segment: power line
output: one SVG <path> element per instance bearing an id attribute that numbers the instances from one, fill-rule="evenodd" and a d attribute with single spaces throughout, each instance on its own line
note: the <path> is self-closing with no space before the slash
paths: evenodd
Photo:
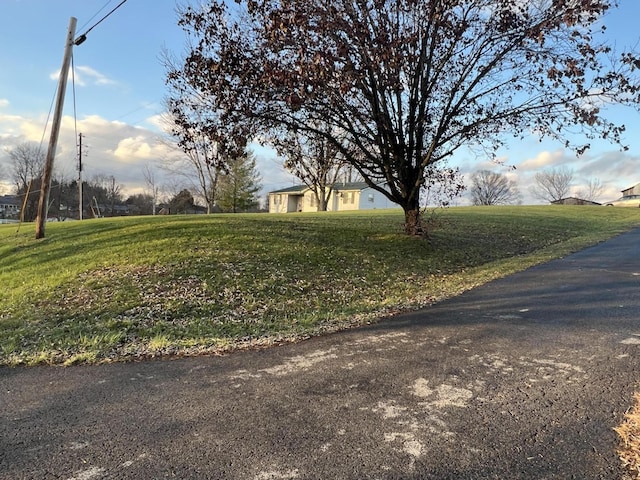
<path id="1" fill-rule="evenodd" d="M 112 0 L 107 0 L 105 4 L 77 30 L 82 30 L 96 17 L 111 3 L 114 1 Z"/>
<path id="2" fill-rule="evenodd" d="M 122 0 L 120 3 L 104 16 L 97 22 L 82 34 L 75 39 L 74 44 L 79 45 L 86 40 L 86 35 L 93 29 L 113 13 L 124 4 L 128 0 Z"/>

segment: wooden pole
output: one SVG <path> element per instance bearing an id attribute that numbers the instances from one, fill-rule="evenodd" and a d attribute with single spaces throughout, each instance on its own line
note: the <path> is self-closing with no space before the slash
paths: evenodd
<path id="1" fill-rule="evenodd" d="M 50 187 L 53 169 L 54 160 L 60 127 L 66 87 L 68 74 L 75 34 L 77 19 L 71 16 L 69 23 L 62 66 L 60 74 L 53 121 L 50 139 L 42 179 L 42 183 L 38 207 L 36 222 L 36 240 L 45 237 L 45 228 L 48 212 Z"/>

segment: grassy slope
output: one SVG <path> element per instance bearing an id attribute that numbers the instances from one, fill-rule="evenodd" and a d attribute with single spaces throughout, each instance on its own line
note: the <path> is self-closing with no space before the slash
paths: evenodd
<path id="1" fill-rule="evenodd" d="M 551 207 L 492 207 L 454 208 L 439 213 L 430 243 L 401 235 L 402 217 L 396 210 L 345 214 L 233 215 L 106 219 L 47 225 L 47 238 L 35 242 L 32 225 L 24 225 L 17 234 L 15 224 L 0 227 L 0 364 L 90 362 L 150 355 L 213 352 L 298 338 L 364 323 L 382 315 L 429 304 L 485 282 L 568 253 L 640 225 L 639 209 L 555 206 Z"/>

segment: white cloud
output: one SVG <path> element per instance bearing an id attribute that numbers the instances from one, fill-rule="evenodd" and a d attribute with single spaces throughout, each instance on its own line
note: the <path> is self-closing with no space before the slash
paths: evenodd
<path id="1" fill-rule="evenodd" d="M 168 131 L 168 125 L 167 120 L 164 114 L 156 114 L 146 119 L 145 122 L 150 125 L 158 129 L 159 131 L 166 132 Z"/>
<path id="2" fill-rule="evenodd" d="M 0 98 L 0 108 L 7 107 L 10 103 L 8 99 Z"/>
<path id="3" fill-rule="evenodd" d="M 76 66 L 74 72 L 69 71 L 68 78 L 68 82 L 74 81 L 77 86 L 84 87 L 88 85 L 101 86 L 115 85 L 118 83 L 92 68 L 87 66 Z M 49 75 L 50 80 L 58 81 L 59 79 L 61 70 L 59 69 Z"/>
<path id="4" fill-rule="evenodd" d="M 517 169 L 521 171 L 533 171 L 542 169 L 548 167 L 562 164 L 567 162 L 567 157 L 564 151 L 560 149 L 552 152 L 546 151 L 539 152 L 535 157 L 527 159 L 518 165 L 517 164 Z"/>
<path id="5" fill-rule="evenodd" d="M 128 163 L 138 160 L 152 160 L 162 156 L 166 153 L 165 149 L 162 145 L 150 143 L 148 135 L 137 135 L 139 136 L 125 138 L 119 141 L 117 147 L 113 152 L 113 155 L 118 158 L 118 160 Z"/>

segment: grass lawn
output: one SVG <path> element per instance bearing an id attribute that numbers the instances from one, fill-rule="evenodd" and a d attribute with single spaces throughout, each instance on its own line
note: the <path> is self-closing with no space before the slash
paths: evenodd
<path id="1" fill-rule="evenodd" d="M 188 355 L 212 353 L 289 341 L 370 322 L 383 316 L 425 306 L 491 280 L 583 248 L 640 225 L 640 209 L 552 206 L 544 207 L 456 207 L 436 213 L 430 242 L 402 235 L 402 214 L 396 211 L 326 214 L 173 216 L 102 219 L 48 224 L 45 240 L 34 240 L 34 226 L 0 225 L 0 365 L 98 362 L 162 355 Z"/>

